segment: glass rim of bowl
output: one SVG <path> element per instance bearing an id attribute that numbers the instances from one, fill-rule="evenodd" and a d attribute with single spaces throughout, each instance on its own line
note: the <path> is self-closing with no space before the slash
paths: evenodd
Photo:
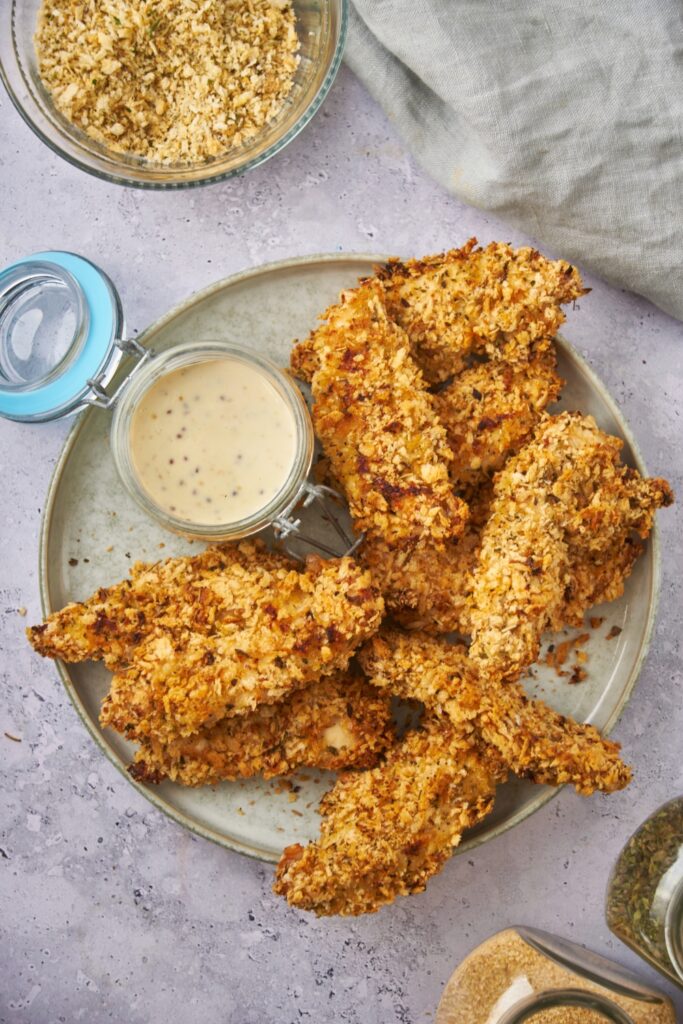
<path id="1" fill-rule="evenodd" d="M 289 375 L 255 350 L 229 342 L 200 340 L 179 344 L 159 353 L 134 369 L 126 380 L 115 402 L 110 430 L 112 455 L 120 478 L 127 491 L 141 509 L 166 529 L 183 536 L 208 541 L 238 540 L 256 533 L 273 524 L 305 488 L 313 457 L 315 441 L 312 423 L 304 397 Z M 130 443 L 132 420 L 140 401 L 158 379 L 178 369 L 221 358 L 235 359 L 256 368 L 273 384 L 293 415 L 297 435 L 295 456 L 286 480 L 271 499 L 260 509 L 248 516 L 228 523 L 197 523 L 175 516 L 152 499 L 135 472 Z"/>
<path id="2" fill-rule="evenodd" d="M 194 188 L 216 183 L 253 170 L 280 152 L 302 132 L 318 111 L 328 94 L 340 67 L 346 40 L 349 16 L 349 0 L 319 0 L 328 17 L 330 41 L 326 58 L 314 79 L 315 91 L 291 125 L 280 134 L 273 132 L 272 140 L 262 149 L 258 148 L 259 133 L 248 145 L 237 147 L 220 156 L 194 164 L 172 164 L 154 163 L 132 154 L 119 153 L 101 145 L 67 120 L 53 105 L 43 84 L 28 73 L 18 51 L 15 13 L 20 0 L 12 0 L 4 9 L 0 8 L 0 78 L 16 110 L 38 138 L 53 152 L 73 166 L 102 180 L 128 187 L 155 190 Z M 266 127 L 266 137 L 279 123 L 277 118 Z M 39 113 L 46 126 L 37 123 L 35 110 Z M 243 151 L 246 159 L 232 162 Z M 35 109 L 33 115 L 27 108 L 30 103 Z"/>
<path id="3" fill-rule="evenodd" d="M 560 988 L 534 993 L 517 1002 L 499 1018 L 498 1024 L 533 1024 L 534 1019 L 540 1020 L 539 1014 L 555 1009 L 570 1008 L 589 1010 L 611 1024 L 634 1024 L 633 1019 L 624 1009 L 610 999 L 601 994 L 584 989 L 572 988 Z"/>
<path id="4" fill-rule="evenodd" d="M 673 968 L 680 979 L 679 984 L 683 983 L 683 876 L 676 884 L 667 907 L 664 923 L 664 936 L 666 949 Z"/>

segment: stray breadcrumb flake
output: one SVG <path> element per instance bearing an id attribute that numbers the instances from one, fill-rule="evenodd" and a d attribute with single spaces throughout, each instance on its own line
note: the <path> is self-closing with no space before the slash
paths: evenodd
<path id="1" fill-rule="evenodd" d="M 279 113 L 291 89 L 300 58 L 294 13 L 290 2 L 272 3 L 266 0 L 112 0 L 44 0 L 37 23 L 36 46 L 41 77 L 62 115 L 91 137 L 111 150 L 134 154 L 159 163 L 196 162 L 215 157 L 249 140 Z"/>

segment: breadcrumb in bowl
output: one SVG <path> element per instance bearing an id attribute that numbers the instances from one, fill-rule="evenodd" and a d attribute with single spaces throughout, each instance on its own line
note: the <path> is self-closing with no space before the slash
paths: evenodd
<path id="1" fill-rule="evenodd" d="M 112 0 L 104 4 L 86 0 L 14 0 L 0 9 L 0 75 L 17 109 L 32 128 L 53 150 L 78 167 L 111 181 L 139 187 L 178 188 L 210 183 L 249 170 L 275 155 L 303 129 L 325 99 L 340 64 L 347 24 L 347 0 L 227 0 L 154 0 L 143 7 L 128 0 Z"/>

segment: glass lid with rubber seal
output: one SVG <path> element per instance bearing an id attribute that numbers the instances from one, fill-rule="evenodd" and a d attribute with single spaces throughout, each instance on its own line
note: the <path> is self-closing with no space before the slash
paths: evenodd
<path id="1" fill-rule="evenodd" d="M 114 286 L 104 272 L 83 257 L 68 252 L 46 251 L 17 261 L 0 272 L 0 415 L 17 421 L 36 422 L 51 420 L 76 412 L 87 404 L 93 393 L 93 382 L 102 386 L 111 379 L 123 355 L 121 344 L 124 324 L 120 301 Z"/>

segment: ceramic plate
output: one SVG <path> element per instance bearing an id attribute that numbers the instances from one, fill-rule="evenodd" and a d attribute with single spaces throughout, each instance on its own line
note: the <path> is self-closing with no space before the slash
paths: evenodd
<path id="1" fill-rule="evenodd" d="M 200 547 L 167 533 L 148 519 L 126 494 L 118 478 L 109 449 L 110 413 L 92 408 L 79 417 L 57 465 L 46 508 L 41 539 L 41 572 L 44 613 L 49 613 L 125 576 L 133 562 L 199 551 Z M 192 297 L 148 329 L 140 340 L 159 351 L 187 339 L 222 339 L 252 346 L 286 366 L 293 339 L 304 336 L 328 304 L 383 257 L 335 255 L 292 260 L 251 270 L 221 282 Z M 318 832 L 317 804 L 331 777 L 309 770 L 298 774 L 296 795 L 276 781 L 249 780 L 192 790 L 167 782 L 157 787 L 142 786 L 125 776 L 149 801 L 184 826 L 229 848 L 274 862 L 286 844 L 312 839 Z M 546 667 L 537 668 L 528 691 L 542 696 L 557 709 L 608 732 L 625 705 L 637 677 L 653 625 L 658 585 L 657 539 L 654 534 L 635 568 L 622 599 L 592 613 L 606 618 L 600 629 L 589 629 L 587 679 L 575 686 Z M 563 339 L 558 339 L 560 373 L 567 382 L 561 406 L 592 414 L 604 430 L 625 438 L 624 460 L 645 472 L 632 436 L 611 397 L 580 356 Z M 131 759 L 132 746 L 114 733 L 98 726 L 98 709 L 108 687 L 109 674 L 100 664 L 58 665 L 66 689 L 97 744 L 123 773 Z M 518 823 L 550 799 L 554 791 L 515 780 L 501 788 L 493 814 L 467 836 L 457 852 L 463 852 Z M 622 631 L 610 640 L 606 635 L 614 625 Z"/>

